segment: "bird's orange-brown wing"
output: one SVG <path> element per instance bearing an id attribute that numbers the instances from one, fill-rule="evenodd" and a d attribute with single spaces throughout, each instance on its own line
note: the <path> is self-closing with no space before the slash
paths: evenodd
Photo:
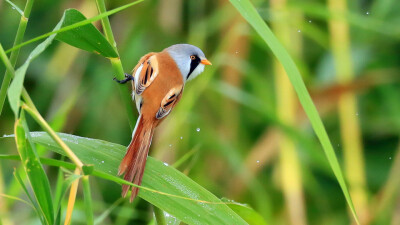
<path id="1" fill-rule="evenodd" d="M 159 72 L 158 63 L 157 59 L 155 55 L 157 53 L 149 53 L 142 57 L 139 62 L 136 66 L 133 71 L 134 81 L 132 85 L 133 85 L 133 89 L 137 95 L 141 95 L 146 88 L 152 83 L 158 74 Z"/>
<path id="2" fill-rule="evenodd" d="M 182 95 L 183 91 L 183 85 L 179 85 L 171 89 L 164 98 L 161 102 L 160 108 L 159 109 L 156 114 L 156 118 L 159 119 L 161 119 L 168 115 L 172 109 L 179 101 Z"/>

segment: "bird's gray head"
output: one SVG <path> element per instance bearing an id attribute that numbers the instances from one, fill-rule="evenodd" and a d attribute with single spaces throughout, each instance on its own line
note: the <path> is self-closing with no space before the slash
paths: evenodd
<path id="1" fill-rule="evenodd" d="M 171 56 L 174 60 L 180 70 L 181 73 L 185 82 L 194 78 L 203 72 L 205 65 L 211 65 L 210 61 L 207 60 L 202 50 L 195 46 L 188 44 L 177 44 L 169 47 L 165 49 Z"/>

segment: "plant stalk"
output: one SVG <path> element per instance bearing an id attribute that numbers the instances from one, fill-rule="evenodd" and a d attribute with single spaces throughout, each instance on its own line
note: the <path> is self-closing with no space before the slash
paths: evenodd
<path id="1" fill-rule="evenodd" d="M 66 216 L 65 218 L 64 225 L 69 225 L 71 222 L 72 214 L 76 198 L 77 191 L 79 183 L 79 179 L 76 179 L 72 184 L 70 190 L 70 192 L 67 207 Z M 78 168 L 76 168 L 74 172 L 74 174 L 79 175 L 81 170 Z"/>
<path id="2" fill-rule="evenodd" d="M 82 168 L 83 164 L 79 159 L 73 152 L 61 139 L 53 130 L 49 125 L 37 111 L 31 108 L 26 104 L 22 104 L 22 109 L 26 110 L 35 120 L 51 137 L 65 152 L 71 160 L 77 166 L 80 171 L 82 171 Z"/>
<path id="3" fill-rule="evenodd" d="M 128 89 L 127 85 L 118 85 L 122 100 L 125 106 L 131 130 L 134 128 L 136 120 L 134 116 L 134 113 L 132 105 L 132 101 Z M 111 45 L 119 56 L 118 48 L 117 50 L 116 44 L 111 27 L 108 17 L 102 17 L 101 20 L 102 25 L 106 38 Z M 124 79 L 125 75 L 121 61 L 119 57 L 117 58 L 109 58 L 113 68 L 116 75 L 115 75 L 117 79 Z M 96 4 L 100 15 L 107 12 L 104 0 L 96 0 Z"/>
<path id="4" fill-rule="evenodd" d="M 19 25 L 17 31 L 13 46 L 14 47 L 22 42 L 27 25 L 28 21 L 28 19 L 30 15 L 34 0 L 27 0 L 24 11 L 24 13 L 21 17 Z M 7 92 L 8 87 L 13 76 L 9 68 L 6 68 L 6 70 L 0 90 L 0 115 L 1 115 L 5 100 Z M 15 65 L 19 54 L 19 49 L 16 49 L 11 52 L 10 58 L 10 62 L 13 68 L 14 68 Z"/>

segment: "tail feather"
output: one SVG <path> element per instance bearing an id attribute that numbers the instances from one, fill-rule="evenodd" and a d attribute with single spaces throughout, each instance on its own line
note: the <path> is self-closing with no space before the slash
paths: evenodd
<path id="1" fill-rule="evenodd" d="M 129 144 L 127 152 L 121 163 L 119 168 L 118 175 L 125 173 L 124 179 L 137 185 L 141 185 L 142 178 L 144 171 L 145 166 L 154 131 L 153 125 L 151 121 L 145 121 L 141 115 L 138 119 L 131 143 Z M 130 200 L 132 202 L 137 195 L 139 190 L 139 188 L 128 185 L 123 185 L 122 190 L 122 196 L 125 197 L 128 191 L 132 188 L 132 192 Z"/>

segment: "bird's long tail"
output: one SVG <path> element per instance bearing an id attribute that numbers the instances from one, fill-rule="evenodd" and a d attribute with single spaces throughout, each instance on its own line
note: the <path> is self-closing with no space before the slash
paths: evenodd
<path id="1" fill-rule="evenodd" d="M 149 150 L 151 144 L 152 138 L 154 131 L 154 124 L 150 121 L 144 120 L 141 114 L 137 121 L 135 129 L 133 133 L 132 140 L 128 147 L 127 152 L 122 161 L 119 167 L 118 175 L 124 174 L 124 179 L 137 185 L 141 185 L 142 179 Z M 130 201 L 132 202 L 137 195 L 139 190 L 139 188 L 133 186 Z M 122 185 L 122 195 L 124 198 L 131 187 L 130 185 Z"/>

